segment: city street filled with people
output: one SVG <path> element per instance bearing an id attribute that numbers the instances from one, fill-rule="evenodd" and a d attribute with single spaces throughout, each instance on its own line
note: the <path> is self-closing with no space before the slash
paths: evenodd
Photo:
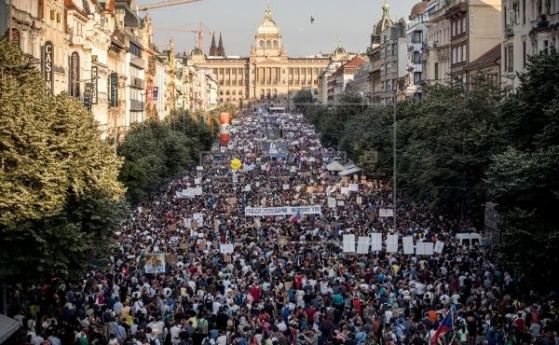
<path id="1" fill-rule="evenodd" d="M 92 266 L 81 279 L 64 281 L 57 279 L 33 286 L 19 286 L 9 291 L 9 314 L 23 324 L 19 337 L 27 344 L 112 344 L 180 345 L 401 344 L 559 344 L 556 296 L 540 296 L 527 289 L 518 278 L 496 265 L 481 243 L 457 241 L 457 233 L 474 228 L 467 220 L 453 219 L 424 205 L 410 202 L 401 194 L 394 209 L 391 180 L 364 175 L 356 166 L 352 173 L 344 174 L 328 168 L 334 162 L 346 164 L 343 153 L 322 146 L 315 130 L 300 114 L 286 112 L 272 113 L 263 108 L 238 115 L 230 128 L 230 142 L 203 155 L 198 167 L 171 182 L 165 190 L 137 206 L 115 234 L 116 246 L 107 264 Z M 430 250 L 410 252 L 404 249 L 403 239 L 411 237 L 414 243 L 430 243 Z M 390 235 L 397 235 L 396 250 L 388 245 Z M 381 242 L 373 242 L 371 235 L 381 233 Z"/>

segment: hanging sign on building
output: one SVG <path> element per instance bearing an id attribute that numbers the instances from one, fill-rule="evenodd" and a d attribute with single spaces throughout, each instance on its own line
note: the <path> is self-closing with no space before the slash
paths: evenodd
<path id="1" fill-rule="evenodd" d="M 110 76 L 110 106 L 115 108 L 118 104 L 118 74 L 113 72 Z"/>
<path id="2" fill-rule="evenodd" d="M 98 102 L 98 67 L 96 66 L 92 66 L 91 69 L 91 82 L 92 86 L 91 95 L 91 103 L 93 104 L 97 104 Z"/>
<path id="3" fill-rule="evenodd" d="M 156 101 L 158 100 L 158 88 L 159 87 L 155 86 L 153 88 L 153 100 Z"/>
<path id="4" fill-rule="evenodd" d="M 89 82 L 85 84 L 84 93 L 84 97 L 83 101 L 86 108 L 90 110 L 91 110 L 92 106 L 93 86 L 93 84 Z"/>
<path id="5" fill-rule="evenodd" d="M 48 91 L 53 92 L 54 86 L 53 64 L 54 58 L 54 49 L 52 41 L 47 41 L 44 46 L 43 58 L 42 65 L 45 83 Z"/>
<path id="6" fill-rule="evenodd" d="M 70 59 L 70 95 L 76 97 L 80 97 L 80 57 L 78 52 L 72 52 Z"/>

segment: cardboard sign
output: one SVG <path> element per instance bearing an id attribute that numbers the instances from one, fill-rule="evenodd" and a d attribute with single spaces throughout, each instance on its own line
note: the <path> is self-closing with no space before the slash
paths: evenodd
<path id="1" fill-rule="evenodd" d="M 355 253 L 356 248 L 355 247 L 355 235 L 353 234 L 344 234 L 343 237 L 343 252 L 346 253 Z"/>
<path id="2" fill-rule="evenodd" d="M 414 249 L 413 236 L 406 236 L 405 238 L 404 236 L 402 240 L 403 244 L 403 253 L 407 255 L 413 255 L 414 253 Z"/>
<path id="3" fill-rule="evenodd" d="M 371 251 L 376 252 L 382 251 L 382 233 L 372 233 L 370 234 L 371 240 Z"/>
<path id="4" fill-rule="evenodd" d="M 165 253 L 148 253 L 150 254 L 145 254 L 144 271 L 147 274 L 156 274 L 165 273 Z"/>
<path id="5" fill-rule="evenodd" d="M 233 243 L 221 243 L 219 249 L 220 247 L 220 252 L 223 254 L 232 254 L 234 250 L 234 246 Z"/>
<path id="6" fill-rule="evenodd" d="M 356 198 L 356 202 L 358 205 L 362 205 L 363 201 L 362 202 L 362 198 L 361 196 L 357 196 Z"/>
<path id="7" fill-rule="evenodd" d="M 434 247 L 433 252 L 438 254 L 442 254 L 444 247 L 444 242 L 437 240 Z"/>
<path id="8" fill-rule="evenodd" d="M 359 236 L 358 238 L 357 249 L 357 253 L 360 254 L 366 254 L 369 252 L 370 242 L 370 237 L 366 236 Z"/>
<path id="9" fill-rule="evenodd" d="M 386 251 L 389 253 L 397 253 L 398 249 L 398 235 L 387 235 L 386 240 Z"/>
<path id="10" fill-rule="evenodd" d="M 393 217 L 394 215 L 393 209 L 384 208 L 380 208 L 382 209 L 379 209 L 379 217 L 383 218 L 388 217 Z"/>
<path id="11" fill-rule="evenodd" d="M 337 202 L 335 198 L 333 198 L 329 197 L 327 203 L 328 203 L 328 207 L 331 208 L 336 208 Z"/>

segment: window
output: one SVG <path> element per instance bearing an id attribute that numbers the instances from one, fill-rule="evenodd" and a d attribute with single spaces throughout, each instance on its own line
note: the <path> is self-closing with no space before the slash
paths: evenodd
<path id="1" fill-rule="evenodd" d="M 416 64 L 420 64 L 422 63 L 421 59 L 421 55 L 420 52 L 416 51 L 413 54 L 413 63 Z"/>
<path id="2" fill-rule="evenodd" d="M 414 84 L 418 84 L 421 83 L 422 77 L 422 72 L 414 72 Z"/>
<path id="3" fill-rule="evenodd" d="M 439 65 L 438 63 L 434 63 L 434 79 L 437 80 L 439 79 Z"/>
<path id="4" fill-rule="evenodd" d="M 513 70 L 513 46 L 514 45 L 510 44 L 505 47 L 505 71 L 508 72 L 512 72 Z"/>
<path id="5" fill-rule="evenodd" d="M 137 57 L 141 58 L 141 52 L 142 52 L 141 48 L 137 45 L 133 43 L 130 43 L 130 45 L 129 52 Z"/>
<path id="6" fill-rule="evenodd" d="M 412 39 L 412 43 L 421 43 L 422 41 L 422 36 L 423 32 L 421 31 L 414 31 L 413 34 Z"/>
<path id="7" fill-rule="evenodd" d="M 273 48 L 278 48 L 278 42 L 279 41 L 275 40 L 273 42 Z"/>
<path id="8" fill-rule="evenodd" d="M 522 0 L 522 24 L 526 24 L 526 0 Z"/>
<path id="9" fill-rule="evenodd" d="M 260 48 L 265 48 L 265 44 L 264 40 L 261 40 L 260 43 Z"/>
<path id="10" fill-rule="evenodd" d="M 272 47 L 271 43 L 272 42 L 268 40 L 267 42 L 266 40 L 266 48 L 271 48 Z"/>

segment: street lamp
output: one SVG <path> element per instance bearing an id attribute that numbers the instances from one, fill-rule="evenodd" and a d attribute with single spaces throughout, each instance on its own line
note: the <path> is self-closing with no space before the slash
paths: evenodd
<path id="1" fill-rule="evenodd" d="M 396 194 L 397 192 L 397 178 L 396 167 L 397 169 L 396 160 L 396 133 L 397 120 L 396 116 L 397 108 L 397 87 L 394 91 L 393 108 L 393 211 L 394 231 L 397 232 L 397 212 L 396 208 L 397 198 Z"/>

